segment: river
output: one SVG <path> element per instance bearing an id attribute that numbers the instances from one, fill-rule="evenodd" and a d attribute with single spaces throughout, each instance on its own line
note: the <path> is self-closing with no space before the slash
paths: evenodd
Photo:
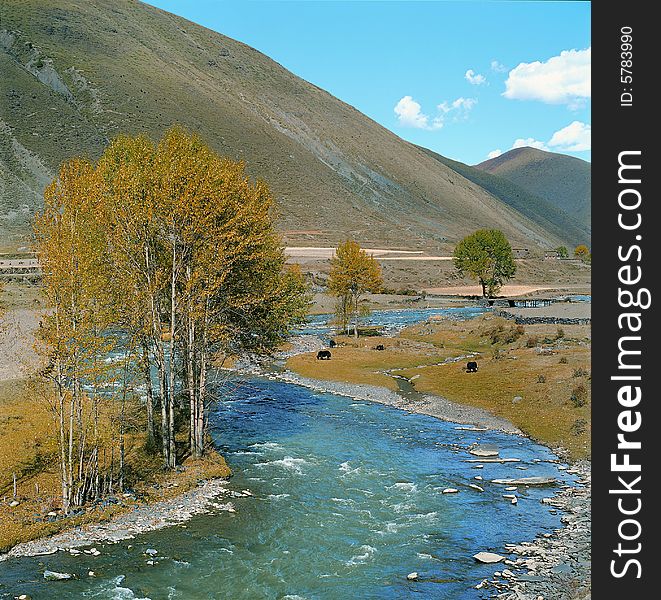
<path id="1" fill-rule="evenodd" d="M 558 487 L 517 489 L 518 505 L 503 497 L 504 487 L 490 482 L 493 478 L 551 476 L 571 485 L 574 478 L 559 468 L 551 451 L 522 437 L 491 431 L 469 431 L 433 418 L 253 376 L 245 380 L 229 399 L 215 406 L 211 415 L 212 435 L 235 473 L 228 487 L 237 490 L 250 489 L 254 496 L 232 499 L 237 512 L 219 511 L 193 518 L 185 527 L 175 526 L 112 545 L 96 544 L 101 556 L 58 554 L 38 557 L 12 559 L 0 564 L 0 599 L 28 593 L 32 599 L 216 599 L 229 600 L 286 599 L 290 600 L 403 599 L 413 598 L 459 600 L 489 597 L 473 587 L 499 567 L 476 563 L 471 556 L 484 549 L 504 553 L 504 544 L 525 541 L 561 526 L 560 515 L 539 501 L 554 494 Z M 495 445 L 503 457 L 518 458 L 522 462 L 476 466 L 467 450 L 473 443 Z M 44 582 L 43 569 L 75 573 L 80 579 L 63 582 Z M 143 553 L 148 547 L 159 551 L 152 566 Z M 407 573 L 418 571 L 419 581 L 406 581 Z M 460 490 L 455 494 L 442 494 L 449 487 Z M 480 484 L 483 493 L 468 485 Z"/>

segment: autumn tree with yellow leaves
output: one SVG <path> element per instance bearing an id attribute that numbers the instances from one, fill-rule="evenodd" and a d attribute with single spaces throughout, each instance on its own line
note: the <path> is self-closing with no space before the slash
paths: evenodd
<path id="1" fill-rule="evenodd" d="M 210 378 L 215 361 L 247 352 L 269 353 L 283 343 L 292 327 L 304 320 L 310 299 L 301 272 L 285 267 L 285 254 L 271 218 L 272 197 L 265 182 L 251 183 L 242 164 L 220 157 L 196 136 L 174 127 L 156 144 L 145 136 L 120 136 L 112 142 L 96 164 L 75 160 L 63 165 L 56 180 L 47 188 L 45 211 L 35 221 L 37 252 L 45 274 L 44 282 L 53 310 L 44 320 L 41 338 L 50 363 L 48 373 L 58 394 L 57 410 L 62 464 L 63 498 L 74 504 L 83 503 L 85 494 L 76 496 L 76 486 L 87 486 L 86 479 L 76 476 L 73 457 L 89 444 L 89 423 L 80 408 L 91 396 L 110 401 L 110 396 L 123 396 L 112 406 L 124 408 L 127 394 L 134 396 L 138 385 L 143 389 L 147 447 L 155 448 L 159 440 L 165 467 L 173 468 L 184 453 L 197 457 L 205 452 L 208 405 L 222 393 Z M 179 448 L 175 436 L 183 415 L 188 425 L 188 448 Z M 102 360 L 113 347 L 120 350 L 118 363 Z"/>
<path id="2" fill-rule="evenodd" d="M 328 286 L 330 291 L 336 298 L 336 315 L 339 325 L 348 332 L 352 325 L 354 336 L 358 338 L 358 318 L 361 313 L 360 301 L 363 295 L 368 292 L 378 292 L 383 286 L 381 269 L 376 260 L 362 249 L 358 243 L 351 239 L 339 245 L 331 262 L 331 268 Z"/>

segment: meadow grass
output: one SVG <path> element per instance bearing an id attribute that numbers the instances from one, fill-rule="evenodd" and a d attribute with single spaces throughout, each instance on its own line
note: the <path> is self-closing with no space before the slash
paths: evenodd
<path id="1" fill-rule="evenodd" d="M 126 436 L 126 460 L 127 486 L 136 493 L 136 500 L 121 498 L 121 504 L 88 507 L 79 515 L 48 522 L 46 513 L 60 510 L 60 483 L 56 427 L 50 407 L 48 388 L 22 380 L 0 381 L 0 552 L 7 551 L 18 543 L 50 535 L 78 525 L 107 521 L 116 515 L 133 509 L 136 505 L 170 499 L 197 486 L 199 480 L 230 477 L 231 472 L 223 457 L 211 449 L 202 459 L 187 458 L 183 463 L 184 470 L 169 473 L 162 469 L 162 462 L 159 456 L 145 451 L 142 433 L 134 432 Z M 13 499 L 13 477 L 16 473 L 18 506 L 8 506 Z M 187 432 L 181 432 L 180 440 L 184 446 Z M 140 422 L 143 416 L 138 410 L 137 417 Z"/>
<path id="2" fill-rule="evenodd" d="M 564 452 L 570 460 L 590 457 L 590 326 L 529 325 L 522 327 L 500 318 L 487 315 L 470 321 L 433 320 L 407 328 L 394 338 L 352 340 L 341 337 L 335 338 L 343 345 L 332 350 L 333 358 L 329 361 L 317 361 L 313 352 L 293 357 L 286 363 L 289 369 L 310 378 L 376 385 L 396 390 L 398 384 L 386 371 L 408 378 L 419 392 L 442 396 L 453 401 L 485 409 L 510 421 L 533 439 Z M 473 353 L 479 365 L 478 373 L 465 373 L 467 358 L 438 365 L 447 358 L 465 357 Z M 377 343 L 383 343 L 386 349 L 380 352 L 372 349 Z"/>

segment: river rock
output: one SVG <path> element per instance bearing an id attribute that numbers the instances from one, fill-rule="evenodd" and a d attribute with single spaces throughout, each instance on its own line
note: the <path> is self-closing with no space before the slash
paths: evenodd
<path id="1" fill-rule="evenodd" d="M 558 481 L 553 477 L 523 477 L 525 478 L 513 479 L 496 479 L 492 480 L 493 483 L 506 485 L 508 486 L 523 485 L 534 486 L 553 485 Z"/>
<path id="2" fill-rule="evenodd" d="M 482 447 L 478 446 L 469 450 L 469 453 L 475 456 L 482 457 L 495 457 L 499 456 L 499 452 L 496 448 L 490 447 Z"/>
<path id="3" fill-rule="evenodd" d="M 479 459 L 468 459 L 464 462 L 473 463 L 500 463 L 502 464 L 507 463 L 511 463 L 520 462 L 521 459 L 517 458 L 510 458 L 488 457 L 483 457 Z M 515 467 L 520 468 L 526 469 L 525 467 Z"/>
<path id="4" fill-rule="evenodd" d="M 9 503 L 9 507 L 13 507 L 12 508 L 17 506 L 21 503 L 19 501 L 15 500 L 14 500 Z"/>
<path id="5" fill-rule="evenodd" d="M 487 552 L 483 551 L 476 554 L 472 557 L 478 562 L 488 564 L 492 564 L 500 562 L 506 559 L 505 557 L 491 552 Z"/>
<path id="6" fill-rule="evenodd" d="M 480 492 L 484 492 L 484 489 L 480 486 L 476 484 L 469 484 L 469 487 L 476 490 Z"/>
<path id="7" fill-rule="evenodd" d="M 478 476 L 480 475 L 476 476 L 475 475 L 474 479 L 479 481 L 483 480 L 482 476 Z"/>
<path id="8" fill-rule="evenodd" d="M 44 579 L 48 581 L 61 581 L 73 579 L 73 575 L 69 573 L 65 573 L 46 570 L 43 574 Z"/>
<path id="9" fill-rule="evenodd" d="M 515 497 L 511 499 L 511 504 L 515 505 L 519 502 L 518 501 L 517 497 Z"/>
<path id="10" fill-rule="evenodd" d="M 419 574 L 416 572 L 412 572 L 407 575 L 407 580 L 412 581 L 414 581 L 418 579 L 419 578 Z"/>
<path id="11" fill-rule="evenodd" d="M 149 548 L 145 551 L 145 555 L 146 554 L 153 557 L 154 555 L 155 557 L 158 553 L 157 549 Z"/>
<path id="12" fill-rule="evenodd" d="M 452 488 L 446 488 L 441 492 L 444 494 L 449 494 L 458 493 L 459 491 L 458 489 Z"/>

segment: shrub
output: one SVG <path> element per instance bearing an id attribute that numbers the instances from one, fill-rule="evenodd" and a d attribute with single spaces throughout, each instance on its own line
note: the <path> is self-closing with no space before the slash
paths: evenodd
<path id="1" fill-rule="evenodd" d="M 589 393 L 588 388 L 582 383 L 574 387 L 571 394 L 570 399 L 571 403 L 575 408 L 579 408 L 584 406 L 588 403 Z"/>
<path id="2" fill-rule="evenodd" d="M 560 358 L 559 363 L 562 364 L 568 364 L 568 360 L 566 356 L 565 358 L 564 356 Z"/>
<path id="3" fill-rule="evenodd" d="M 565 337 L 565 333 L 562 327 L 558 327 L 557 330 L 556 335 L 556 339 L 561 339 Z"/>
<path id="4" fill-rule="evenodd" d="M 579 369 L 574 369 L 573 373 L 573 377 L 576 378 L 587 376 L 589 376 L 589 371 L 586 370 L 582 368 L 577 368 Z"/>
<path id="5" fill-rule="evenodd" d="M 537 379 L 537 383 L 540 384 L 546 383 L 546 379 L 544 375 L 540 374 Z"/>
<path id="6" fill-rule="evenodd" d="M 526 347 L 531 348 L 532 348 L 538 345 L 539 340 L 537 336 L 529 336 L 526 342 Z"/>
<path id="7" fill-rule="evenodd" d="M 575 421 L 570 428 L 571 433 L 576 436 L 577 436 L 583 433 L 587 430 L 588 423 L 587 420 L 580 418 Z"/>

